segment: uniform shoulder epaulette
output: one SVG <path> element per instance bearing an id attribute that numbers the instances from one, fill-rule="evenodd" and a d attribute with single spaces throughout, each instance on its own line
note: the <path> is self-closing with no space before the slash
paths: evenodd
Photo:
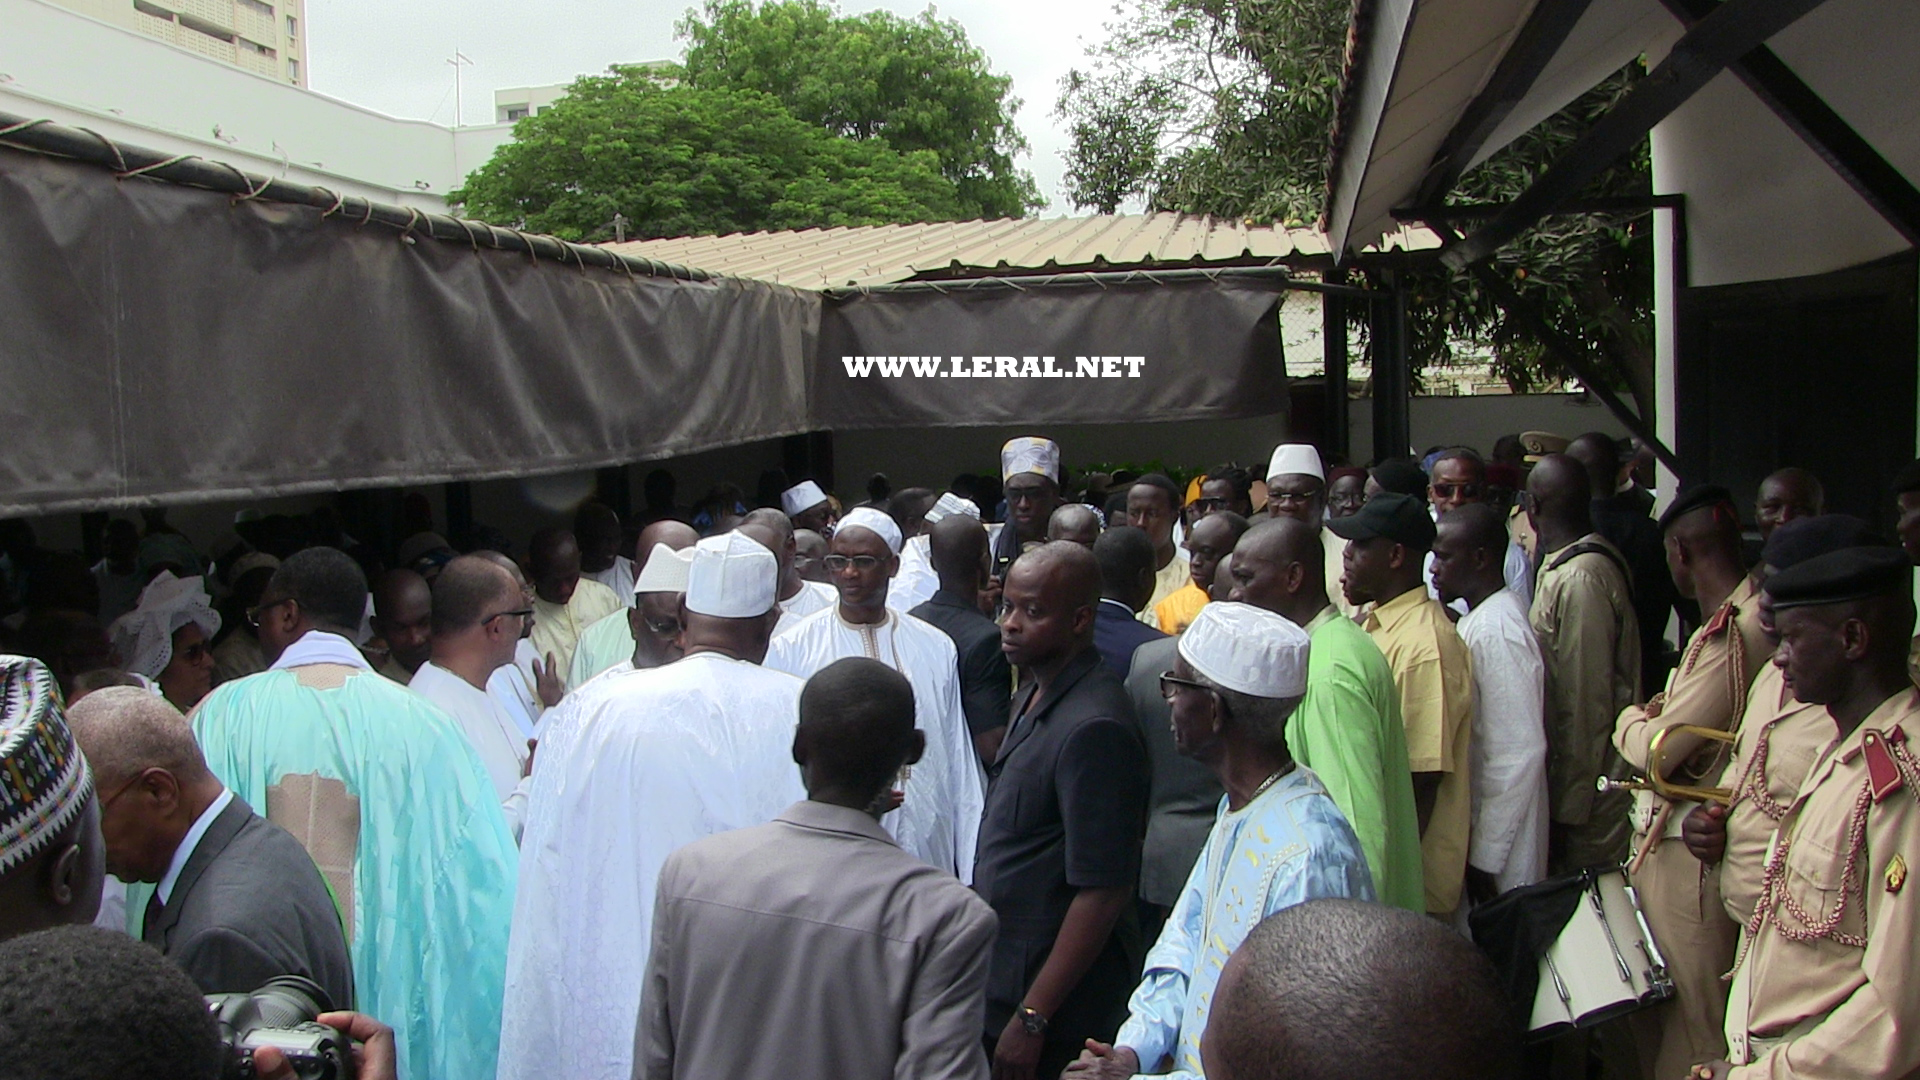
<path id="1" fill-rule="evenodd" d="M 1724 632 L 1732 625 L 1734 609 L 1730 602 L 1720 606 L 1702 629 L 1707 636 L 1713 636 Z"/>
<path id="2" fill-rule="evenodd" d="M 1863 738 L 1863 754 L 1868 770 L 1873 801 L 1878 804 L 1905 786 L 1905 775 L 1894 753 L 1907 741 L 1903 729 L 1897 725 L 1883 732 L 1869 730 Z"/>

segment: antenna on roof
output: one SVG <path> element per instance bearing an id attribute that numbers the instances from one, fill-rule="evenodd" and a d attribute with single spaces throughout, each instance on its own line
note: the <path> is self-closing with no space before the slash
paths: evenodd
<path id="1" fill-rule="evenodd" d="M 454 127 L 458 128 L 462 125 L 461 102 L 461 67 L 470 66 L 475 63 L 456 48 L 454 56 L 444 61 L 455 67 L 455 97 L 456 115 Z"/>

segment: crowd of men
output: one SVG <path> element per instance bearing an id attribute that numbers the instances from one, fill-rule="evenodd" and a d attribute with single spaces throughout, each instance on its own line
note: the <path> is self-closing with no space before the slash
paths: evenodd
<path id="1" fill-rule="evenodd" d="M 1920 1072 L 1920 998 L 1905 983 L 1917 938 L 1903 889 L 1920 848 L 1912 565 L 1920 561 L 1920 461 L 1890 494 L 1900 545 L 1826 506 L 1817 477 L 1784 468 L 1757 489 L 1754 550 L 1733 492 L 1697 483 L 1656 502 L 1638 462 L 1607 436 L 1526 435 L 1484 457 L 1465 446 L 1348 468 L 1297 442 L 1274 448 L 1264 474 L 1224 464 L 1182 485 L 1161 474 L 1070 477 L 1052 440 L 1020 437 L 1003 447 L 999 481 L 888 491 L 845 505 L 812 479 L 677 510 L 668 491 L 631 530 L 599 502 L 531 536 L 522 561 L 500 537 L 461 552 L 424 527 L 384 560 L 328 524 L 310 544 L 226 543 L 209 559 L 157 513 L 108 524 L 97 566 L 38 550 L 18 523 L 6 524 L 0 681 L 0 1040 L 25 1077 L 218 1076 L 219 1035 L 197 995 L 253 991 L 279 975 L 307 978 L 328 1023 L 357 1042 L 363 1076 L 453 1080 L 650 1077 L 1519 1077 L 1900 1077 Z M 1548 940 L 1515 957 L 1487 942 L 1530 896 L 1624 870 L 1673 992 L 1589 1031 L 1523 1048 L 1530 1010 L 1501 964 L 1532 970 Z M 271 1049 L 253 1063 L 262 1076 L 293 1075 Z"/>

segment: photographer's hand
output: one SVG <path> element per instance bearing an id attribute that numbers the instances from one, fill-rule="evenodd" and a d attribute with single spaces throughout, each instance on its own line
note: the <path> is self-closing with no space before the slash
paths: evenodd
<path id="1" fill-rule="evenodd" d="M 317 1020 L 344 1033 L 355 1042 L 356 1074 L 359 1080 L 398 1080 L 396 1043 L 392 1028 L 367 1015 L 353 1012 L 334 1012 L 320 1015 Z M 294 1070 L 281 1052 L 275 1048 L 262 1047 L 253 1056 L 256 1073 L 261 1080 L 297 1080 Z"/>

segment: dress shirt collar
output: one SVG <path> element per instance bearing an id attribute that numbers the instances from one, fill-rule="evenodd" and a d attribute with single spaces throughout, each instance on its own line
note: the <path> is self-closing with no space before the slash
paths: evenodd
<path id="1" fill-rule="evenodd" d="M 873 817 L 865 812 L 847 807 L 809 800 L 804 800 L 794 804 L 780 814 L 775 820 L 794 826 L 821 831 L 844 833 L 882 842 L 897 847 L 897 843 Z"/>
<path id="2" fill-rule="evenodd" d="M 221 793 L 199 816 L 176 848 L 168 868 L 156 888 L 156 894 L 163 906 L 170 901 L 171 894 L 185 865 L 213 823 L 233 800 L 234 796 L 231 790 L 223 787 Z"/>
<path id="3" fill-rule="evenodd" d="M 1103 597 L 1100 601 L 1101 606 L 1111 605 L 1117 613 L 1128 619 L 1137 619 L 1137 614 L 1124 603 L 1116 599 Z"/>
<path id="4" fill-rule="evenodd" d="M 372 671 L 372 667 L 354 644 L 341 635 L 315 629 L 310 630 L 299 639 L 287 647 L 271 666 L 273 670 L 316 664 L 336 664 L 353 667 L 365 671 Z"/>
<path id="5" fill-rule="evenodd" d="M 1369 624 L 1389 629 L 1409 616 L 1421 606 L 1430 601 L 1425 587 L 1415 587 L 1384 603 L 1377 604 L 1369 616 Z"/>

